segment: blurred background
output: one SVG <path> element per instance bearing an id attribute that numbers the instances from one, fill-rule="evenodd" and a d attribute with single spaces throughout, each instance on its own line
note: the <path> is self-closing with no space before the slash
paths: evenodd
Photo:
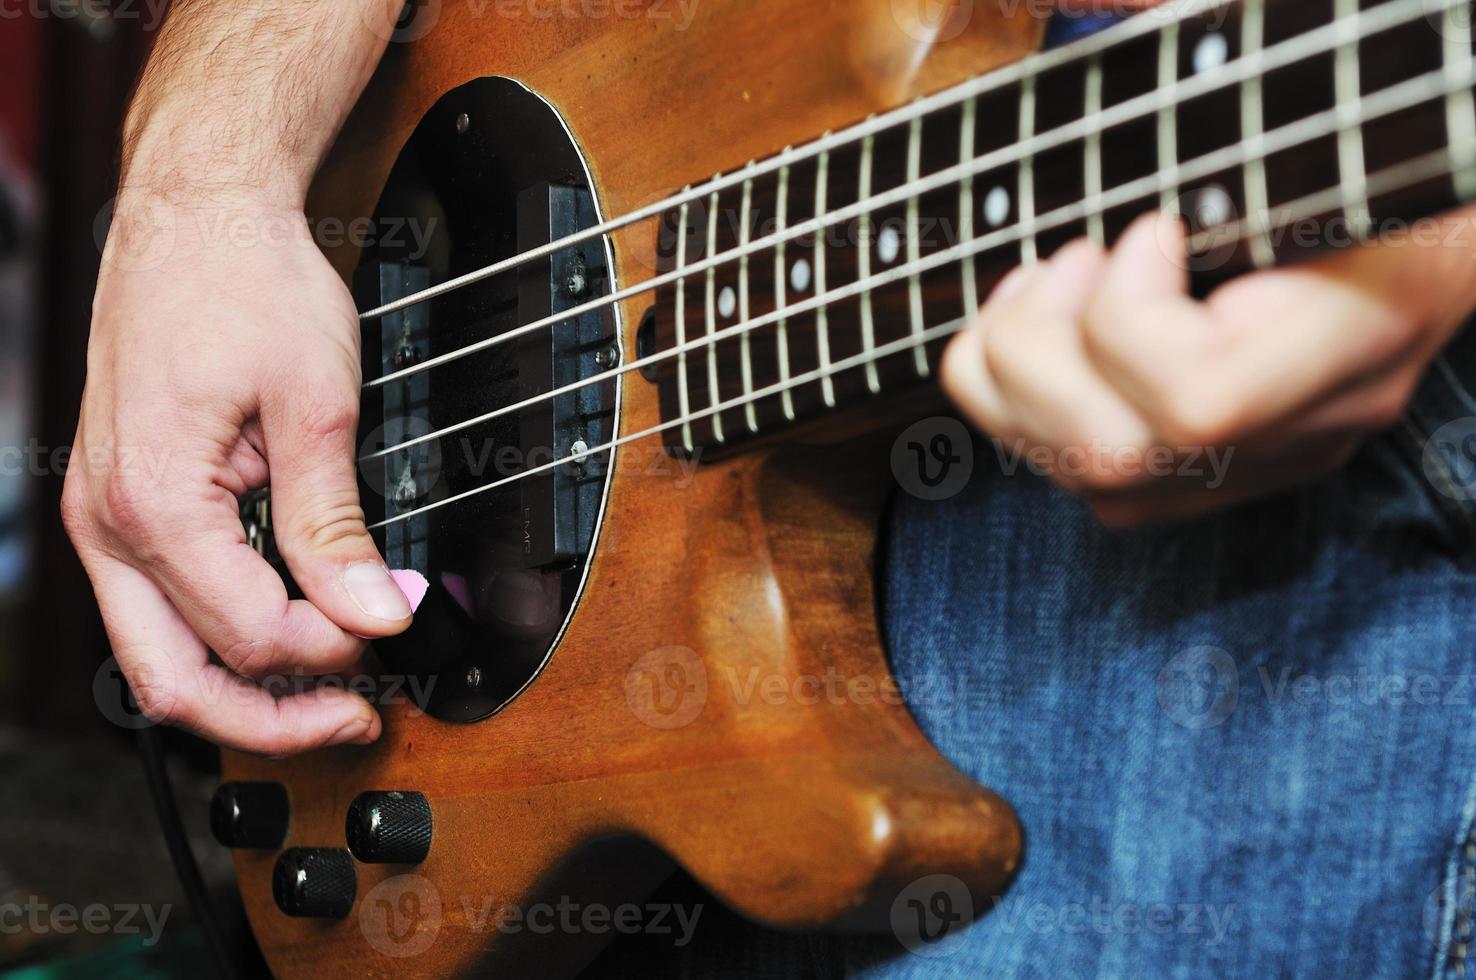
<path id="1" fill-rule="evenodd" d="M 199 977 L 213 974 L 201 935 L 171 865 L 133 731 L 107 721 L 93 692 L 109 690 L 107 641 L 85 577 L 63 533 L 57 509 L 82 386 L 91 297 L 117 171 L 117 140 L 125 104 L 164 9 L 164 0 L 0 0 L 0 400 L 0 770 L 7 776 L 0 784 L 0 977 Z M 223 909 L 228 942 L 241 943 L 230 863 L 209 837 L 204 814 L 213 785 L 214 751 L 172 732 L 162 736 L 174 791 L 206 883 Z"/>

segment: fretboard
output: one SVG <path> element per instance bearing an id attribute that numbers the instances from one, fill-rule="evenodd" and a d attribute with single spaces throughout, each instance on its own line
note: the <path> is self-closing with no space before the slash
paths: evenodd
<path id="1" fill-rule="evenodd" d="M 930 381 L 949 336 L 1006 273 L 1084 235 L 1109 245 L 1137 215 L 1156 208 L 1180 213 L 1193 233 L 1192 277 L 1198 293 L 1243 273 L 1366 239 L 1419 230 L 1410 223 L 1476 197 L 1476 146 L 1471 3 L 1446 0 L 1228 0 L 1179 5 L 1130 20 L 1102 34 L 793 150 L 726 190 L 671 210 L 661 221 L 660 271 L 673 279 L 656 293 L 651 344 L 666 356 L 647 373 L 660 388 L 666 446 L 680 452 L 724 450 Z"/>

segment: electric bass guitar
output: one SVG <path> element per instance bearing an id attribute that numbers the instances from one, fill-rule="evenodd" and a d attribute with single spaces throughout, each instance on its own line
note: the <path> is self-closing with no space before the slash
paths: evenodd
<path id="1" fill-rule="evenodd" d="M 893 492 L 930 493 L 951 456 L 927 422 L 945 410 L 935 382 L 940 351 L 1004 274 L 1086 234 L 1108 244 L 1141 212 L 1170 208 L 1191 224 L 1195 288 L 1401 228 L 1476 196 L 1471 3 L 1460 0 L 1192 0 L 1145 13 L 1066 47 L 1038 54 L 1047 22 L 1032 5 L 908 0 L 641 0 L 593 5 L 432 1 L 409 6 L 388 53 L 314 186 L 310 220 L 351 230 L 326 248 L 363 310 L 362 497 L 389 566 L 419 571 L 429 587 L 411 630 L 373 650 L 384 732 L 378 743 L 275 761 L 227 753 L 212 822 L 231 848 L 250 923 L 273 970 L 284 977 L 575 974 L 616 930 L 511 928 L 541 905 L 614 908 L 640 900 L 678 865 L 743 916 L 783 929 L 896 930 L 904 943 L 919 882 L 942 882 L 954 907 L 982 912 L 1021 862 L 1024 832 L 1007 802 L 953 768 L 918 730 L 888 665 L 877 621 L 878 519 Z M 268 502 L 246 508 L 252 540 L 272 554 Z"/>

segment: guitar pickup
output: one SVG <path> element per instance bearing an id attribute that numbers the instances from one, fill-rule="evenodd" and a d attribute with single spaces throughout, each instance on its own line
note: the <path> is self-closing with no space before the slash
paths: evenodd
<path id="1" fill-rule="evenodd" d="M 590 546 L 611 453 L 595 451 L 613 436 L 614 382 L 590 383 L 537 402 L 519 412 L 520 439 L 525 471 L 548 467 L 520 480 L 524 565 L 531 568 L 570 568 Z M 521 400 L 532 399 L 592 379 L 615 362 L 615 322 L 612 309 L 601 307 L 535 331 L 517 343 L 516 362 Z M 520 267 L 518 285 L 518 322 L 527 326 L 609 295 L 611 279 L 603 238 L 592 238 Z M 579 188 L 543 183 L 521 192 L 517 204 L 518 250 L 524 252 L 580 232 L 599 221 L 591 194 Z"/>

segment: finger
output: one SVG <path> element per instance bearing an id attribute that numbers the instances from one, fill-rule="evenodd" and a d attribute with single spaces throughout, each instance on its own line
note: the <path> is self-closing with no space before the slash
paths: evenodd
<path id="1" fill-rule="evenodd" d="M 236 498 L 228 487 L 224 447 L 193 443 L 175 446 L 173 467 L 159 476 L 122 467 L 83 490 L 85 514 L 73 522 L 88 525 L 85 536 L 96 536 L 112 555 L 148 572 L 192 630 L 230 667 L 247 676 L 260 677 L 273 673 L 327 673 L 352 663 L 363 653 L 364 641 L 341 629 L 307 601 L 290 601 L 280 576 L 247 544 Z"/>
<path id="2" fill-rule="evenodd" d="M 188 623 L 229 668 L 246 677 L 259 679 L 273 675 L 306 674 L 320 675 L 342 670 L 362 657 L 366 642 L 335 624 L 308 600 L 290 600 L 281 576 L 246 542 L 232 497 L 225 493 L 218 506 L 180 509 L 179 522 L 188 532 L 173 535 L 178 544 L 149 565 L 152 575 Z"/>
<path id="3" fill-rule="evenodd" d="M 405 596 L 394 582 L 366 527 L 356 479 L 356 439 L 358 412 L 357 372 L 339 385 L 284 385 L 262 408 L 262 422 L 269 462 L 277 546 L 302 592 L 338 626 L 364 637 L 384 637 L 402 632 L 410 623 L 412 611 Z"/>
<path id="4" fill-rule="evenodd" d="M 1186 265 L 1178 259 L 1188 253 L 1183 225 L 1171 216 L 1151 213 L 1136 220 L 1118 241 L 1085 319 L 1083 336 L 1086 354 L 1098 372 L 1146 418 L 1162 440 L 1182 444 L 1201 443 L 1208 427 L 1198 419 L 1211 392 L 1195 390 L 1193 401 L 1180 404 L 1188 392 L 1183 375 L 1186 366 L 1209 354 L 1214 337 L 1208 315 L 1189 297 Z"/>
<path id="5" fill-rule="evenodd" d="M 1098 521 L 1111 527 L 1132 527 L 1183 520 L 1286 492 L 1343 467 L 1361 446 L 1361 437 L 1337 434 L 1305 441 L 1280 455 L 1233 461 L 1227 456 L 1221 460 L 1229 465 L 1206 483 L 1205 472 L 1162 479 L 1126 491 L 1093 493 L 1087 499 Z"/>
<path id="6" fill-rule="evenodd" d="M 112 557 L 93 553 L 86 562 L 115 655 L 143 713 L 152 721 L 183 728 L 226 747 L 265 755 L 285 755 L 338 744 L 366 744 L 378 738 L 382 726 L 376 712 L 362 697 L 343 689 L 310 690 L 278 697 L 210 661 L 206 647 L 156 586 L 143 573 Z"/>
<path id="7" fill-rule="evenodd" d="M 1171 218 L 1150 215 L 1131 226 L 1116 248 L 1097 300 L 1089 311 L 1086 336 L 1090 356 L 1116 388 L 1122 391 L 1160 432 L 1184 444 L 1212 445 L 1242 438 L 1318 401 L 1342 384 L 1388 362 L 1409 333 L 1394 329 L 1396 315 L 1347 280 L 1317 272 L 1272 270 L 1238 280 L 1219 290 L 1206 305 L 1194 303 L 1186 294 L 1187 245 L 1182 224 Z"/>
<path id="8" fill-rule="evenodd" d="M 1429 353 L 1417 353 L 1423 339 L 1417 319 L 1395 306 L 1393 290 L 1378 283 L 1383 278 L 1375 249 L 1358 248 L 1334 259 L 1298 269 L 1274 270 L 1228 284 L 1209 299 L 1208 307 L 1216 323 L 1236 338 L 1226 360 L 1224 376 L 1244 390 L 1246 428 L 1258 428 L 1322 402 L 1340 389 L 1405 365 L 1419 371 Z"/>
<path id="9" fill-rule="evenodd" d="M 1064 463 L 1058 476 L 1069 486 L 1076 487 L 1101 481 L 1115 485 L 1137 476 L 1114 472 L 1110 462 L 1121 449 L 1144 447 L 1150 430 L 1129 403 L 1108 386 L 1086 356 L 1079 321 L 1103 273 L 1106 255 L 1093 243 L 1083 238 L 1063 248 L 1044 266 L 1044 273 L 1011 299 L 987 325 L 986 356 L 1002 397 L 1025 437 L 1050 449 Z M 1067 452 L 1081 459 L 1065 468 Z"/>
<path id="10" fill-rule="evenodd" d="M 1018 266 L 1000 281 L 980 311 L 961 332 L 952 339 L 945 351 L 940 368 L 940 385 L 959 409 L 980 429 L 998 438 L 1007 440 L 1017 438 L 1017 426 L 1011 418 L 989 368 L 985 346 L 990 319 L 1040 272 L 1039 265 Z"/>
<path id="11" fill-rule="evenodd" d="M 252 419 L 245 424 L 240 437 L 230 452 L 227 462 L 227 472 L 233 473 L 238 481 L 239 490 L 232 486 L 232 492 L 242 497 L 247 491 L 260 489 L 268 484 L 269 472 L 258 421 Z"/>
<path id="12" fill-rule="evenodd" d="M 1241 446 L 1251 455 L 1269 454 L 1278 455 L 1311 438 L 1344 436 L 1356 437 L 1382 431 L 1394 425 L 1404 414 L 1422 376 L 1423 361 L 1409 363 L 1399 362 L 1350 380 L 1315 403 L 1300 409 L 1241 442 Z"/>

